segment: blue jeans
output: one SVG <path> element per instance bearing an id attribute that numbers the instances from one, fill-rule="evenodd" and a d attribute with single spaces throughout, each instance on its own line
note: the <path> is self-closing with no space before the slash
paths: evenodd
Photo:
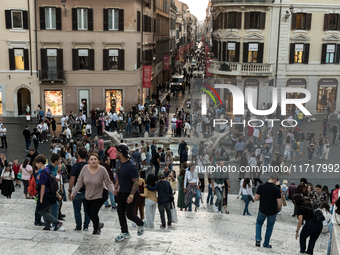
<path id="1" fill-rule="evenodd" d="M 51 213 L 54 218 L 58 219 L 58 215 L 59 205 L 58 200 L 56 203 L 52 205 L 52 212 Z"/>
<path id="2" fill-rule="evenodd" d="M 149 130 L 150 124 L 145 124 L 145 131 L 149 133 Z"/>
<path id="3" fill-rule="evenodd" d="M 129 133 L 131 135 L 132 134 L 131 129 L 131 123 L 128 123 L 126 127 L 126 132 L 127 136 Z"/>
<path id="4" fill-rule="evenodd" d="M 309 150 L 308 151 L 308 160 L 312 160 L 313 152 Z"/>
<path id="5" fill-rule="evenodd" d="M 242 195 L 242 201 L 243 199 L 245 203 L 244 212 L 243 210 L 243 215 L 250 215 L 249 210 L 248 212 L 248 208 L 250 200 L 248 195 Z"/>
<path id="6" fill-rule="evenodd" d="M 282 137 L 278 136 L 278 143 L 282 148 Z"/>
<path id="7" fill-rule="evenodd" d="M 196 191 L 195 204 L 196 208 L 199 208 L 199 204 L 201 196 L 200 192 L 197 188 Z M 193 196 L 191 194 L 190 199 L 190 201 L 188 205 L 188 211 L 192 211 L 192 200 Z"/>
<path id="8" fill-rule="evenodd" d="M 304 142 L 300 141 L 300 152 L 303 152 L 303 143 Z"/>
<path id="9" fill-rule="evenodd" d="M 26 145 L 26 150 L 30 150 L 29 149 L 31 143 L 31 139 L 29 138 L 30 139 L 25 139 Z"/>
<path id="10" fill-rule="evenodd" d="M 223 189 L 221 189 L 217 187 L 215 187 L 215 193 L 217 197 L 215 204 L 216 207 L 218 207 L 218 211 L 221 211 L 222 210 L 223 198 L 224 191 L 224 187 L 221 188 Z"/>
<path id="11" fill-rule="evenodd" d="M 253 136 L 255 137 L 253 137 L 254 141 L 254 145 L 257 146 L 258 141 L 258 137 Z"/>
<path id="12" fill-rule="evenodd" d="M 302 121 L 302 119 L 299 119 L 297 120 L 299 127 L 301 127 Z"/>
<path id="13" fill-rule="evenodd" d="M 258 214 L 256 222 L 256 238 L 255 236 L 256 241 L 262 241 L 261 233 L 262 229 L 262 226 L 266 218 L 267 218 L 267 227 L 265 236 L 265 240 L 263 244 L 264 247 L 268 247 L 269 245 L 270 238 L 272 234 L 274 224 L 275 224 L 277 214 L 271 215 L 266 215 L 258 211 Z"/>
<path id="14" fill-rule="evenodd" d="M 104 152 L 105 151 L 99 151 L 99 155 L 98 155 L 100 159 L 103 159 L 105 155 Z"/>
<path id="15" fill-rule="evenodd" d="M 270 164 L 270 156 L 269 158 L 265 157 L 264 156 L 265 161 L 264 165 L 268 168 Z"/>
<path id="16" fill-rule="evenodd" d="M 208 188 L 208 192 L 207 203 L 209 203 L 209 198 L 210 200 L 210 204 L 213 204 L 213 200 L 214 196 L 212 192 L 212 188 L 210 184 L 209 184 Z"/>
<path id="17" fill-rule="evenodd" d="M 85 217 L 84 226 L 84 228 L 88 228 L 90 221 L 90 219 L 86 212 L 85 205 L 85 191 L 83 191 L 77 193 L 73 201 L 74 215 L 76 223 L 76 229 L 81 230 L 82 221 L 81 212 L 81 206 L 83 203 Z"/>
<path id="18" fill-rule="evenodd" d="M 149 152 L 147 152 L 146 157 L 147 163 L 149 166 L 151 158 L 151 153 Z"/>
<path id="19" fill-rule="evenodd" d="M 327 255 L 330 255 L 331 249 L 332 236 L 333 226 L 332 222 L 330 221 L 328 225 L 328 228 L 330 235 L 329 243 L 328 244 Z"/>
<path id="20" fill-rule="evenodd" d="M 320 152 L 320 158 L 322 156 L 323 150 L 323 146 L 320 146 L 317 151 L 316 154 L 317 156 Z"/>
<path id="21" fill-rule="evenodd" d="M 160 167 L 161 166 L 157 164 L 156 166 L 155 164 L 155 176 L 157 180 L 158 178 L 158 174 Z"/>
<path id="22" fill-rule="evenodd" d="M 110 201 L 112 207 L 116 207 L 117 205 L 115 202 L 114 194 L 113 194 L 109 191 L 108 190 L 108 194 Z M 105 205 L 110 205 L 107 199 L 104 204 Z"/>

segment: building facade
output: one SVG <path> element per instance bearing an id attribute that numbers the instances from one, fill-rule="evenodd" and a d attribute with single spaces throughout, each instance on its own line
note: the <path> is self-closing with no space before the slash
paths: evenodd
<path id="1" fill-rule="evenodd" d="M 34 29 L 34 15 L 30 15 L 29 11 L 34 9 L 33 1 L 20 0 L 14 1 L 5 0 L 0 2 L 0 8 L 2 15 L 0 22 L 0 43 L 1 47 L 0 52 L 2 59 L 0 62 L 0 116 L 25 116 L 26 112 L 26 105 L 30 105 L 32 115 L 40 102 L 38 73 L 36 63 L 35 38 L 33 33 Z"/>

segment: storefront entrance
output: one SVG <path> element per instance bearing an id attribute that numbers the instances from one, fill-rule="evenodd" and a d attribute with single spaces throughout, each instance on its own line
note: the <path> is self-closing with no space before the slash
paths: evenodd
<path id="1" fill-rule="evenodd" d="M 337 92 L 338 81 L 335 79 L 320 79 L 318 83 L 317 105 L 317 112 L 324 112 L 326 111 L 328 106 L 331 108 L 331 112 L 334 112 L 335 108 L 336 108 Z"/>
<path id="2" fill-rule="evenodd" d="M 105 101 L 106 103 L 105 108 L 108 113 L 111 110 L 115 112 L 118 112 L 122 104 L 123 100 L 122 94 L 122 90 L 106 90 L 105 93 Z"/>
<path id="3" fill-rule="evenodd" d="M 31 96 L 30 91 L 26 88 L 22 88 L 18 90 L 17 95 L 17 99 L 18 113 L 19 117 L 21 115 L 25 115 L 26 113 L 26 107 L 27 103 L 30 107 L 32 112 L 31 100 Z M 2 102 L 1 104 L 1 115 L 2 113 Z M 1 103 L 2 101 L 2 94 L 1 96 Z"/>

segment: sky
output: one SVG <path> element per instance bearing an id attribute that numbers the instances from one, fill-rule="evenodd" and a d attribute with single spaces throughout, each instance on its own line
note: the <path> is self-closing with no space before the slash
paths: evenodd
<path id="1" fill-rule="evenodd" d="M 197 17 L 198 21 L 202 21 L 205 19 L 206 13 L 206 9 L 208 5 L 209 0 L 179 0 L 187 4 L 189 8 L 191 13 Z"/>

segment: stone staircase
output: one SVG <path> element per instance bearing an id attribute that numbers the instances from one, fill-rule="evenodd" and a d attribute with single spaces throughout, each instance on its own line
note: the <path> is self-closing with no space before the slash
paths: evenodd
<path id="1" fill-rule="evenodd" d="M 258 203 L 250 203 L 250 213 L 254 216 L 242 216 L 244 203 L 233 195 L 228 196 L 228 208 L 230 214 L 217 214 L 211 205 L 203 204 L 197 213 L 191 212 L 177 211 L 179 223 L 173 225 L 172 229 L 163 230 L 159 229 L 160 219 L 157 209 L 154 229 L 147 229 L 142 237 L 137 237 L 137 228 L 131 226 L 131 222 L 128 223 L 131 239 L 118 243 L 113 240 L 120 232 L 118 217 L 116 210 L 102 208 L 100 212 L 100 221 L 106 223 L 101 236 L 92 236 L 92 226 L 88 232 L 83 231 L 77 232 L 73 230 L 75 226 L 72 203 L 64 201 L 62 211 L 67 216 L 63 226 L 66 228 L 66 232 L 41 231 L 42 227 L 33 226 L 35 201 L 22 199 L 23 195 L 20 191 L 14 193 L 11 200 L 0 198 L 0 240 L 1 254 L 11 254 L 20 253 L 36 255 L 41 254 L 136 254 L 205 254 L 242 254 L 246 255 L 275 254 L 299 254 L 299 241 L 295 240 L 296 218 L 291 217 L 293 207 L 290 201 L 277 218 L 271 240 L 272 249 L 255 247 L 255 226 Z M 326 255 L 329 234 L 322 234 L 317 242 L 314 255 Z"/>

